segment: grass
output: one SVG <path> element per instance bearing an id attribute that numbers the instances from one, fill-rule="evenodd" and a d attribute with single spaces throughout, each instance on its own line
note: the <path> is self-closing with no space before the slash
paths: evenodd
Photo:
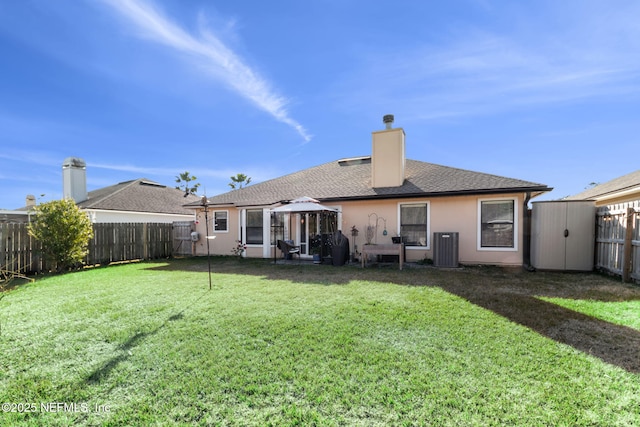
<path id="1" fill-rule="evenodd" d="M 11 291 L 0 305 L 0 402 L 35 405 L 34 412 L 3 412 L 0 425 L 357 425 L 500 425 L 631 426 L 640 424 L 640 380 L 638 308 L 640 290 L 597 275 L 534 274 L 493 268 L 468 268 L 456 271 L 428 268 L 396 269 L 317 266 L 274 266 L 261 261 L 213 258 L 213 290 L 209 291 L 205 259 L 122 265 L 44 278 Z"/>
<path id="2" fill-rule="evenodd" d="M 635 329 L 640 330 L 640 300 L 603 302 L 591 299 L 583 300 L 579 300 L 567 298 L 541 298 L 544 300 L 599 319 L 623 326 L 628 326 Z"/>

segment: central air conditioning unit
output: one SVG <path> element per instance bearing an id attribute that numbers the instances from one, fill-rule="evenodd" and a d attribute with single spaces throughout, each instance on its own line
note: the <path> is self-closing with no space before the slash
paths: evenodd
<path id="1" fill-rule="evenodd" d="M 458 262 L 459 232 L 435 232 L 433 242 L 433 263 L 435 267 L 441 267 L 458 268 Z"/>

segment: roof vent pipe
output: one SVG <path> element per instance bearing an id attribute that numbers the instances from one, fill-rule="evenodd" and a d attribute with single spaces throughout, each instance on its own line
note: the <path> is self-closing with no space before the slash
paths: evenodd
<path id="1" fill-rule="evenodd" d="M 385 124 L 386 128 L 387 129 L 391 129 L 394 121 L 394 115 L 390 114 L 383 116 L 383 123 Z"/>

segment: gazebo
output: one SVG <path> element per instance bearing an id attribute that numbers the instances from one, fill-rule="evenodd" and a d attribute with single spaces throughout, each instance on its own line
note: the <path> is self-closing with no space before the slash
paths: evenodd
<path id="1" fill-rule="evenodd" d="M 322 205 L 319 201 L 310 197 L 304 196 L 292 200 L 288 203 L 270 210 L 272 217 L 272 225 L 275 221 L 273 216 L 278 213 L 300 214 L 311 213 L 315 213 L 320 214 L 320 220 L 321 250 L 325 251 L 325 234 L 329 232 L 326 228 L 328 225 L 328 213 L 338 213 L 337 209 Z M 277 254 L 277 247 L 274 253 L 274 263 L 276 262 Z M 282 241 L 285 237 L 283 227 L 282 234 Z M 291 221 L 291 217 L 289 217 L 289 221 Z M 277 236 L 274 236 L 275 241 Z M 325 228 L 323 231 L 323 225 Z"/>

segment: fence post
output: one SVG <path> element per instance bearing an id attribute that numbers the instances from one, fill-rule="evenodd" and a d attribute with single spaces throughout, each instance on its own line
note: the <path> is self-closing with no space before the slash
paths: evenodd
<path id="1" fill-rule="evenodd" d="M 622 280 L 625 282 L 629 282 L 631 273 L 632 263 L 632 243 L 634 220 L 635 209 L 632 207 L 628 207 L 626 215 L 626 222 L 624 243 L 623 250 Z"/>

